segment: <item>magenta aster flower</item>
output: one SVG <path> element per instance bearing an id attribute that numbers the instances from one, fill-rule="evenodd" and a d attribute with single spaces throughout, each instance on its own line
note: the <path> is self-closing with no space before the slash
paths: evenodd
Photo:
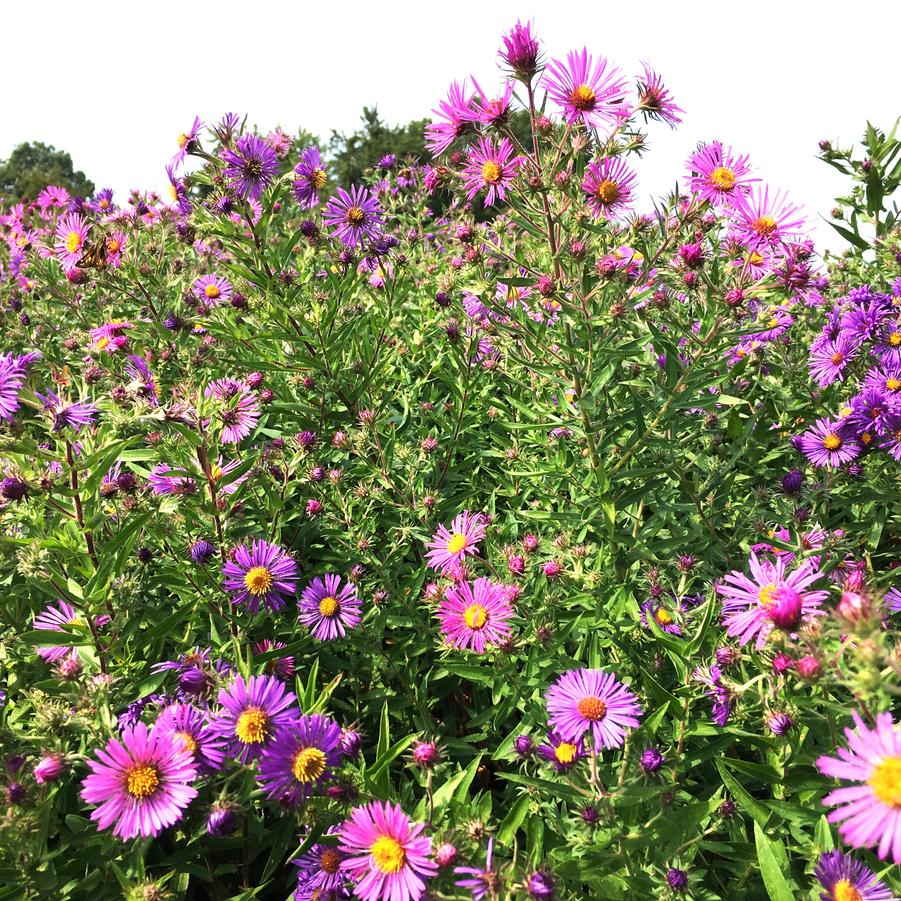
<path id="1" fill-rule="evenodd" d="M 49 390 L 45 393 L 35 392 L 47 411 L 51 414 L 53 422 L 51 431 L 58 432 L 67 427 L 71 427 L 76 432 L 80 431 L 84 426 L 92 425 L 99 409 L 90 401 L 82 401 L 70 403 Z"/>
<path id="2" fill-rule="evenodd" d="M 901 461 L 901 410 L 889 414 L 885 419 L 883 428 L 884 432 L 884 440 L 880 442 L 879 447 L 887 451 L 891 457 L 897 461 Z"/>
<path id="3" fill-rule="evenodd" d="M 168 495 L 182 495 L 189 494 L 194 491 L 196 484 L 194 479 L 183 475 L 184 470 L 173 470 L 168 464 L 159 463 L 148 473 L 148 482 L 154 494 L 163 496 Z"/>
<path id="4" fill-rule="evenodd" d="M 666 88 L 660 75 L 643 62 L 643 77 L 638 79 L 638 102 L 636 110 L 641 112 L 645 118 L 664 122 L 673 128 L 682 121 L 678 114 L 685 111 L 677 106 L 670 91 Z"/>
<path id="5" fill-rule="evenodd" d="M 213 398 L 218 402 L 216 414 L 223 428 L 220 437 L 223 442 L 237 444 L 254 430 L 259 420 L 260 410 L 256 394 L 243 382 L 228 378 L 216 380 L 208 385 L 204 393 L 206 398 Z"/>
<path id="6" fill-rule="evenodd" d="M 820 894 L 821 901 L 898 901 L 888 887 L 878 879 L 875 873 L 863 863 L 839 851 L 831 851 L 821 855 L 815 871 L 816 877 L 825 891 Z"/>
<path id="7" fill-rule="evenodd" d="M 608 65 L 608 60 L 600 55 L 596 62 L 584 47 L 580 52 L 573 51 L 568 54 L 566 63 L 558 59 L 552 60 L 545 71 L 542 81 L 550 100 L 560 108 L 567 122 L 573 124 L 580 121 L 587 127 L 601 126 L 605 123 L 618 123 L 628 111 L 625 102 L 628 86 L 619 69 Z"/>
<path id="8" fill-rule="evenodd" d="M 799 437 L 798 443 L 801 451 L 814 466 L 832 468 L 837 467 L 854 459 L 861 454 L 861 446 L 855 439 L 848 424 L 843 421 L 833 421 L 823 418 L 818 420 L 812 428 Z"/>
<path id="9" fill-rule="evenodd" d="M 300 610 L 299 618 L 302 623 L 309 628 L 314 638 L 321 640 L 333 640 L 346 635 L 346 630 L 355 628 L 360 622 L 360 602 L 358 598 L 356 586 L 352 583 L 348 583 L 342 587 L 340 577 L 335 574 L 327 574 L 323 577 L 316 576 L 303 590 L 299 606 Z"/>
<path id="10" fill-rule="evenodd" d="M 219 689 L 218 701 L 222 709 L 212 724 L 214 730 L 226 740 L 228 753 L 245 765 L 256 760 L 269 745 L 278 731 L 298 718 L 300 713 L 296 703 L 296 696 L 285 688 L 284 684 L 274 676 L 250 676 L 246 683 L 240 675 L 226 688 Z"/>
<path id="11" fill-rule="evenodd" d="M 795 634 L 801 623 L 823 613 L 821 603 L 829 597 L 826 590 L 809 591 L 808 587 L 822 577 L 816 561 L 808 558 L 790 572 L 786 572 L 787 561 L 780 555 L 774 562 L 760 559 L 752 550 L 748 562 L 751 578 L 738 571 L 729 572 L 717 586 L 717 592 L 725 597 L 723 621 L 729 636 L 738 637 L 740 646 L 756 638 L 756 648 L 763 648 L 771 631 L 776 628 L 791 635 Z"/>
<path id="12" fill-rule="evenodd" d="M 173 170 L 181 164 L 186 156 L 198 149 L 199 144 L 198 140 L 200 132 L 204 127 L 204 124 L 199 117 L 195 117 L 193 122 L 188 132 L 179 134 L 177 139 L 178 151 L 173 157 L 170 163 Z"/>
<path id="13" fill-rule="evenodd" d="M 761 247 L 775 247 L 787 241 L 804 238 L 805 221 L 800 207 L 789 202 L 786 192 L 779 192 L 770 197 L 769 186 L 757 186 L 746 195 L 738 196 L 734 210 L 731 237 L 747 249 L 755 249 Z"/>
<path id="14" fill-rule="evenodd" d="M 191 784 L 197 776 L 197 770 L 190 752 L 170 733 L 148 728 L 140 722 L 133 727 L 122 729 L 121 740 L 111 738 L 104 749 L 96 750 L 97 760 L 86 761 L 92 772 L 83 780 L 81 796 L 88 804 L 100 804 L 90 815 L 101 830 L 113 826 L 113 835 L 123 840 L 138 837 L 153 837 L 179 820 L 197 791 Z"/>
<path id="15" fill-rule="evenodd" d="M 231 283 L 225 277 L 213 274 L 205 274 L 195 280 L 192 286 L 192 291 L 205 307 L 213 307 L 229 301 L 233 292 Z"/>
<path id="16" fill-rule="evenodd" d="M 500 58 L 510 69 L 515 77 L 527 84 L 541 66 L 539 41 L 532 33 L 532 23 L 528 22 L 523 25 L 519 20 L 509 33 L 503 36 L 503 45 L 498 54 Z"/>
<path id="17" fill-rule="evenodd" d="M 652 619 L 666 634 L 682 635 L 681 627 L 677 621 L 673 611 L 657 600 L 650 598 L 640 606 L 640 618 L 644 627 L 650 629 L 649 619 Z"/>
<path id="18" fill-rule="evenodd" d="M 412 822 L 398 805 L 379 800 L 355 808 L 341 826 L 339 851 L 346 856 L 340 866 L 354 884 L 354 894 L 363 901 L 419 901 L 425 893 L 426 881 L 437 873 L 437 864 L 431 860 L 431 839 L 422 835 L 426 824 Z"/>
<path id="19" fill-rule="evenodd" d="M 821 756 L 815 763 L 823 775 L 860 784 L 834 790 L 822 800 L 825 805 L 838 808 L 828 816 L 829 821 L 841 823 L 839 830 L 843 840 L 854 847 L 863 848 L 878 847 L 877 854 L 881 860 L 890 856 L 895 865 L 901 863 L 901 732 L 894 722 L 891 714 L 886 712 L 877 715 L 875 728 L 871 728 L 854 712 L 855 729 L 844 729 L 849 748 L 837 748 L 838 757 Z"/>
<path id="20" fill-rule="evenodd" d="M 483 516 L 465 511 L 452 520 L 450 531 L 442 523 L 426 547 L 430 549 L 425 558 L 431 567 L 445 573 L 463 561 L 467 555 L 474 556 L 478 554 L 477 542 L 484 538 L 486 530 Z"/>
<path id="21" fill-rule="evenodd" d="M 477 653 L 484 653 L 488 644 L 499 645 L 511 636 L 509 622 L 514 614 L 505 587 L 482 577 L 471 584 L 467 581 L 458 582 L 448 590 L 445 597 L 440 603 L 436 614 L 440 622 L 442 632 L 449 646 L 454 648 L 471 650 Z"/>
<path id="22" fill-rule="evenodd" d="M 582 738 L 571 741 L 566 740 L 554 730 L 548 732 L 547 741 L 536 748 L 536 752 L 543 758 L 554 765 L 557 772 L 565 772 L 587 756 Z"/>
<path id="23" fill-rule="evenodd" d="M 43 211 L 54 208 L 63 209 L 67 208 L 71 202 L 71 195 L 64 187 L 55 185 L 50 185 L 39 192 L 36 201 L 38 207 Z"/>
<path id="24" fill-rule="evenodd" d="M 340 239 L 346 247 L 356 247 L 366 240 L 375 238 L 380 232 L 383 216 L 383 211 L 377 199 L 372 196 L 367 187 L 352 185 L 349 192 L 339 187 L 336 194 L 328 202 L 323 212 L 323 223 L 332 228 L 331 236 Z"/>
<path id="25" fill-rule="evenodd" d="M 262 603 L 271 611 L 281 610 L 285 605 L 285 599 L 296 592 L 297 564 L 282 547 L 263 540 L 256 540 L 249 546 L 245 544 L 235 548 L 234 558 L 226 561 L 222 569 L 224 579 L 223 588 L 232 595 L 231 602 L 236 605 L 243 604 L 253 613 L 257 613 Z"/>
<path id="26" fill-rule="evenodd" d="M 340 764 L 341 729 L 330 717 L 319 714 L 301 716 L 277 731 L 275 738 L 264 750 L 259 765 L 259 781 L 267 797 L 280 803 L 298 806 L 314 789 L 319 790 L 324 782 L 332 778 L 332 769 Z"/>
<path id="27" fill-rule="evenodd" d="M 83 216 L 77 213 L 70 213 L 61 218 L 56 228 L 54 249 L 65 272 L 75 269 L 83 254 L 86 239 L 90 231 L 90 227 Z"/>
<path id="28" fill-rule="evenodd" d="M 513 144 L 506 138 L 502 138 L 496 146 L 489 137 L 485 136 L 471 149 L 467 157 L 467 163 L 462 172 L 468 199 L 472 200 L 480 191 L 488 189 L 484 203 L 486 207 L 494 204 L 496 200 L 505 200 L 506 192 L 517 172 L 522 160 L 514 154 Z"/>
<path id="29" fill-rule="evenodd" d="M 294 180 L 292 185 L 294 196 L 301 208 L 312 208 L 319 204 L 319 193 L 325 186 L 327 177 L 318 146 L 311 145 L 302 152 L 300 160 L 294 168 Z"/>
<path id="30" fill-rule="evenodd" d="M 551 729 L 565 740 L 578 741 L 587 731 L 591 733 L 595 749 L 620 747 L 624 744 L 626 728 L 637 728 L 642 712 L 635 695 L 613 676 L 599 669 L 583 669 L 567 671 L 547 690 L 546 699 Z"/>
<path id="31" fill-rule="evenodd" d="M 24 384 L 29 368 L 35 357 L 31 355 L 17 356 L 11 353 L 0 354 L 0 417 L 12 422 L 13 415 L 19 406 L 19 394 Z"/>
<path id="32" fill-rule="evenodd" d="M 158 717 L 155 725 L 154 730 L 172 734 L 190 754 L 200 774 L 207 774 L 221 769 L 224 756 L 224 740 L 211 726 L 206 712 L 186 703 L 176 702 L 166 707 Z"/>
<path id="33" fill-rule="evenodd" d="M 719 140 L 700 146 L 689 158 L 687 163 L 689 191 L 714 204 L 735 205 L 737 199 L 750 193 L 750 184 L 760 180 L 749 176 L 752 170 L 747 155 L 740 156 L 734 155 L 731 147 L 725 147 Z"/>
<path id="34" fill-rule="evenodd" d="M 497 892 L 502 884 L 501 877 L 492 864 L 493 852 L 493 838 L 489 838 L 486 854 L 486 858 L 484 867 L 463 866 L 454 868 L 454 874 L 468 877 L 455 881 L 455 885 L 460 888 L 466 889 L 471 892 L 472 901 L 481 901 L 488 896 L 490 886 L 493 899 L 497 897 Z"/>
<path id="35" fill-rule="evenodd" d="M 588 205 L 597 218 L 608 217 L 631 205 L 633 199 L 636 176 L 621 157 L 606 157 L 588 165 L 582 184 L 582 189 L 586 197 Z"/>
<path id="36" fill-rule="evenodd" d="M 60 599 L 55 604 L 49 604 L 38 614 L 34 616 L 32 624 L 33 631 L 71 632 L 73 627 L 79 629 L 86 626 L 86 618 L 68 603 Z M 78 654 L 77 648 L 73 646 L 38 646 L 34 649 L 38 655 L 49 663 L 54 663 L 68 657 L 77 658 Z"/>
<path id="37" fill-rule="evenodd" d="M 279 172 L 279 164 L 275 151 L 267 142 L 253 134 L 245 134 L 238 138 L 233 149 L 229 148 L 222 150 L 220 156 L 226 164 L 223 174 L 229 181 L 229 186 L 241 199 L 259 200 L 264 190 L 272 181 Z"/>
<path id="38" fill-rule="evenodd" d="M 439 120 L 426 126 L 425 133 L 426 145 L 433 156 L 439 156 L 447 150 L 457 138 L 472 131 L 474 126 L 473 94 L 467 93 L 464 80 L 463 85 L 455 81 L 449 89 L 448 99 L 440 103 L 438 108 L 432 111 Z"/>
<path id="39" fill-rule="evenodd" d="M 127 337 L 124 332 L 135 327 L 128 320 L 112 320 L 102 325 L 89 330 L 92 343 L 92 350 L 99 352 L 104 351 L 111 354 L 127 346 Z"/>

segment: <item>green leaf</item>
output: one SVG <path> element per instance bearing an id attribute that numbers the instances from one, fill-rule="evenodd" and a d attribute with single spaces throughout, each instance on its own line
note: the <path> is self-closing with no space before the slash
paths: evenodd
<path id="1" fill-rule="evenodd" d="M 750 795 L 727 768 L 728 758 L 718 758 L 714 763 L 725 785 L 743 810 L 753 818 L 756 826 L 765 826 L 770 815 L 770 811 Z"/>
<path id="2" fill-rule="evenodd" d="M 497 839 L 500 844 L 507 845 L 511 843 L 516 832 L 524 820 L 530 808 L 531 799 L 528 793 L 522 793 L 508 811 L 497 832 Z"/>
<path id="3" fill-rule="evenodd" d="M 756 851 L 762 878 L 771 901 L 795 901 L 795 893 L 791 887 L 786 875 L 788 869 L 786 852 L 782 843 L 767 837 L 756 821 L 754 827 Z"/>

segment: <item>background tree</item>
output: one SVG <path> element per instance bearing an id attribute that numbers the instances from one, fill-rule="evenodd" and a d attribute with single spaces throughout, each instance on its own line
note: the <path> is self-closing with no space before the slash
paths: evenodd
<path id="1" fill-rule="evenodd" d="M 34 199 L 40 191 L 49 185 L 59 185 L 64 187 L 73 195 L 85 197 L 94 193 L 94 185 L 81 170 L 75 170 L 69 153 L 41 142 L 26 142 L 20 144 L 13 150 L 8 159 L 0 162 L 0 197 L 8 202 Z"/>

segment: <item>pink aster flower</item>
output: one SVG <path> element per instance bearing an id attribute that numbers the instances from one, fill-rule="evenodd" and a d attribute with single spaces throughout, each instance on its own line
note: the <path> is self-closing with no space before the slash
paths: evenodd
<path id="1" fill-rule="evenodd" d="M 55 605 L 50 603 L 38 614 L 33 618 L 32 627 L 35 631 L 70 632 L 74 629 L 86 628 L 86 618 L 72 606 L 63 600 L 58 600 Z M 38 646 L 34 649 L 38 655 L 49 663 L 54 663 L 69 657 L 78 658 L 78 649 L 73 646 Z"/>
<path id="2" fill-rule="evenodd" d="M 901 732 L 889 712 L 877 714 L 875 728 L 871 728 L 854 712 L 855 729 L 844 729 L 849 748 L 837 748 L 838 757 L 821 756 L 816 762 L 817 767 L 824 775 L 858 784 L 833 791 L 822 800 L 825 805 L 838 808 L 828 816 L 829 822 L 840 822 L 839 831 L 844 841 L 854 847 L 863 848 L 878 847 L 877 854 L 880 859 L 891 858 L 895 864 L 901 864 Z"/>
<path id="3" fill-rule="evenodd" d="M 139 722 L 132 728 L 122 729 L 121 740 L 111 738 L 105 748 L 96 750 L 97 760 L 86 761 L 92 772 L 83 780 L 81 796 L 87 803 L 101 805 L 90 814 L 101 830 L 113 827 L 113 835 L 123 840 L 138 837 L 153 837 L 179 820 L 188 804 L 196 797 L 197 791 L 191 784 L 198 774 L 191 752 L 171 733 L 155 729 L 149 731 L 145 724 Z"/>
<path id="4" fill-rule="evenodd" d="M 68 273 L 77 267 L 85 248 L 85 242 L 90 230 L 90 227 L 84 217 L 77 213 L 71 213 L 61 218 L 56 228 L 54 249 L 63 269 Z"/>
<path id="5" fill-rule="evenodd" d="M 339 851 L 347 857 L 341 862 L 341 868 L 353 882 L 355 895 L 363 901 L 419 901 L 425 893 L 427 880 L 437 873 L 437 864 L 431 860 L 431 839 L 422 835 L 426 824 L 411 822 L 399 805 L 377 801 L 355 808 L 341 826 Z"/>
<path id="6" fill-rule="evenodd" d="M 113 320 L 98 327 L 90 329 L 89 333 L 92 341 L 91 349 L 98 352 L 104 351 L 111 354 L 127 346 L 127 336 L 123 333 L 129 329 L 133 328 L 133 324 L 125 320 Z"/>
<path id="7" fill-rule="evenodd" d="M 158 717 L 154 729 L 158 731 L 172 734 L 191 755 L 199 773 L 208 774 L 221 769 L 224 756 L 223 739 L 210 725 L 207 712 L 182 702 L 176 702 L 166 707 Z"/>
<path id="8" fill-rule="evenodd" d="M 259 421 L 260 410 L 256 394 L 243 383 L 234 379 L 219 379 L 209 384 L 204 393 L 206 398 L 214 398 L 217 402 L 217 417 L 222 426 L 221 438 L 223 442 L 236 444 L 251 433 Z"/>
<path id="9" fill-rule="evenodd" d="M 425 133 L 426 145 L 433 156 L 439 156 L 447 150 L 456 139 L 474 129 L 472 100 L 474 96 L 465 89 L 465 79 L 462 85 L 456 81 L 450 86 L 447 100 L 440 103 L 438 108 L 432 111 L 438 120 L 426 126 Z"/>
<path id="10" fill-rule="evenodd" d="M 177 139 L 178 151 L 173 157 L 170 163 L 173 169 L 177 168 L 184 160 L 187 155 L 198 149 L 199 145 L 199 137 L 200 131 L 206 126 L 199 117 L 195 117 L 193 122 L 188 132 L 179 134 Z"/>
<path id="11" fill-rule="evenodd" d="M 751 250 L 760 247 L 775 247 L 790 240 L 803 239 L 805 232 L 805 219 L 799 206 L 790 202 L 785 192 L 769 193 L 769 186 L 757 186 L 744 196 L 739 196 L 734 211 L 731 235 L 734 240 Z"/>
<path id="12" fill-rule="evenodd" d="M 790 572 L 785 572 L 788 562 L 781 556 L 772 561 L 762 560 L 752 551 L 748 563 L 752 578 L 739 571 L 728 572 L 717 587 L 718 593 L 724 596 L 724 621 L 729 636 L 738 637 L 740 646 L 756 638 L 756 648 L 763 648 L 771 631 L 775 628 L 794 636 L 801 623 L 824 613 L 820 604 L 829 597 L 826 590 L 811 591 L 807 588 L 823 576 L 816 562 L 808 559 Z"/>
<path id="13" fill-rule="evenodd" d="M 232 286 L 227 278 L 213 274 L 206 274 L 196 279 L 191 287 L 194 294 L 206 308 L 217 306 L 221 303 L 227 303 L 232 295 Z"/>
<path id="14" fill-rule="evenodd" d="M 352 583 L 348 583 L 342 587 L 340 577 L 335 574 L 327 574 L 323 577 L 316 576 L 301 594 L 299 620 L 309 628 L 314 638 L 321 640 L 333 640 L 346 635 L 346 630 L 355 628 L 360 623 L 360 602 L 358 598 L 356 586 Z"/>
<path id="15" fill-rule="evenodd" d="M 226 561 L 222 569 L 224 590 L 229 593 L 233 604 L 244 604 L 252 613 L 256 613 L 262 604 L 272 611 L 281 610 L 286 604 L 285 598 L 293 595 L 296 589 L 297 565 L 283 548 L 263 540 L 256 540 L 250 545 L 244 544 L 235 549 L 234 558 Z"/>
<path id="16" fill-rule="evenodd" d="M 666 88 L 660 75 L 643 62 L 643 77 L 638 79 L 638 103 L 635 111 L 641 111 L 645 118 L 664 122 L 673 128 L 682 121 L 678 114 L 685 112 L 675 102 L 670 91 Z"/>
<path id="17" fill-rule="evenodd" d="M 573 51 L 568 54 L 566 63 L 558 59 L 551 60 L 545 72 L 542 81 L 550 100 L 561 109 L 567 123 L 581 122 L 587 127 L 619 122 L 628 111 L 625 102 L 628 86 L 619 69 L 608 65 L 608 60 L 601 55 L 596 62 L 584 47 L 580 52 Z"/>
<path id="18" fill-rule="evenodd" d="M 240 675 L 226 688 L 219 689 L 218 702 L 222 709 L 212 724 L 214 730 L 226 740 L 228 753 L 246 765 L 257 759 L 274 738 L 280 729 L 288 726 L 300 716 L 296 696 L 285 688 L 284 684 L 274 676 L 263 675 L 250 677 L 246 682 Z"/>
<path id="19" fill-rule="evenodd" d="M 489 644 L 499 645 L 511 636 L 509 621 L 514 615 L 505 586 L 491 582 L 488 578 L 482 577 L 471 584 L 467 581 L 460 581 L 449 589 L 438 607 L 437 616 L 448 645 L 458 649 L 468 649 L 481 654 Z"/>
<path id="20" fill-rule="evenodd" d="M 595 749 L 619 747 L 623 745 L 627 728 L 637 728 L 642 711 L 635 695 L 612 675 L 600 669 L 582 669 L 567 671 L 547 690 L 546 699 L 551 729 L 565 740 L 576 741 L 590 731 Z"/>
<path id="21" fill-rule="evenodd" d="M 630 205 L 633 199 L 636 176 L 620 156 L 604 158 L 588 165 L 581 185 L 589 207 L 597 218 L 612 216 Z"/>
<path id="22" fill-rule="evenodd" d="M 429 551 L 426 556 L 427 563 L 434 569 L 447 573 L 453 566 L 461 563 L 467 555 L 474 556 L 478 554 L 477 542 L 484 538 L 486 529 L 482 515 L 464 511 L 452 520 L 450 531 L 442 523 L 428 545 Z"/>
<path id="23" fill-rule="evenodd" d="M 749 177 L 752 170 L 748 155 L 740 156 L 733 154 L 732 147 L 726 147 L 719 141 L 715 141 L 702 145 L 689 157 L 687 164 L 688 175 L 687 180 L 690 191 L 713 204 L 734 205 L 739 198 L 748 194 L 750 190 L 750 184 L 760 179 Z"/>
<path id="24" fill-rule="evenodd" d="M 496 200 L 505 200 L 506 192 L 521 165 L 521 157 L 513 156 L 514 148 L 509 139 L 503 137 L 495 147 L 490 137 L 484 136 L 469 152 L 466 165 L 462 171 L 468 199 L 472 201 L 481 190 L 488 189 L 484 203 L 486 207 L 494 204 Z"/>

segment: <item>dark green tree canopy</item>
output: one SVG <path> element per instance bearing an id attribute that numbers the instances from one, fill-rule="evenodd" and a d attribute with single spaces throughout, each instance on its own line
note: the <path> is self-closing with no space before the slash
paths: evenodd
<path id="1" fill-rule="evenodd" d="M 6 160 L 0 161 L 0 198 L 8 202 L 32 200 L 48 185 L 61 185 L 74 195 L 84 197 L 94 194 L 94 185 L 81 170 L 75 170 L 69 153 L 40 142 L 25 142 L 17 146 Z"/>

